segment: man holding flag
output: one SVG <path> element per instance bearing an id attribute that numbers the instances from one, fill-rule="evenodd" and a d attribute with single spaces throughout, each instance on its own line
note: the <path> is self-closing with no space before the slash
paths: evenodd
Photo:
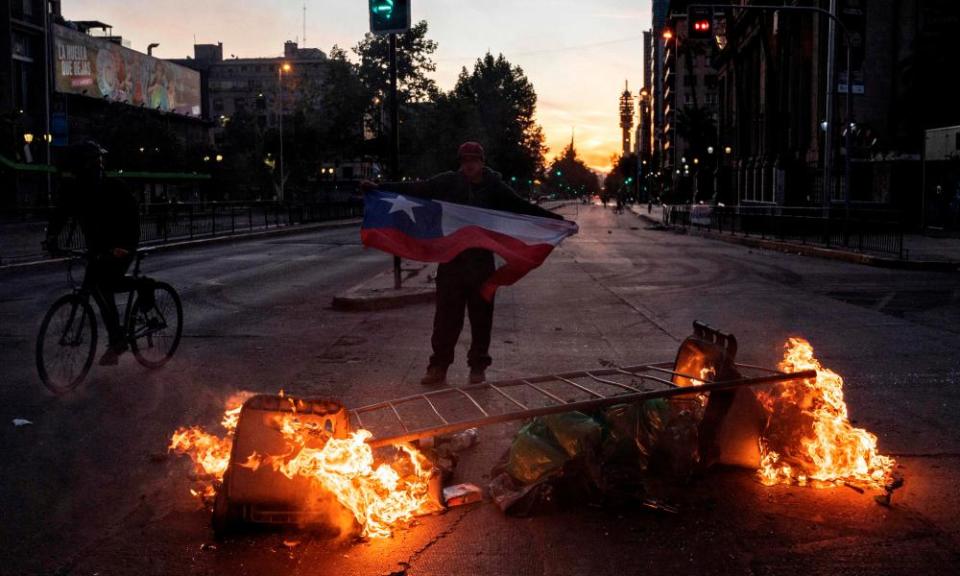
<path id="1" fill-rule="evenodd" d="M 578 231 L 576 224 L 520 198 L 502 179 L 500 174 L 486 167 L 483 147 L 477 142 L 465 142 L 458 150 L 460 170 L 441 173 L 425 181 L 376 184 L 368 181 L 360 183 L 365 195 L 364 220 L 360 235 L 364 244 L 407 259 L 438 263 L 436 308 L 431 342 L 433 351 L 427 371 L 421 382 L 425 385 L 444 385 L 448 366 L 453 362 L 455 347 L 463 326 L 465 309 L 470 319 L 472 339 L 468 357 L 471 383 L 482 383 L 491 360 L 489 354 L 496 287 L 511 284 L 542 263 L 556 245 L 566 237 Z M 494 252 L 506 262 L 499 269 L 495 268 Z"/>

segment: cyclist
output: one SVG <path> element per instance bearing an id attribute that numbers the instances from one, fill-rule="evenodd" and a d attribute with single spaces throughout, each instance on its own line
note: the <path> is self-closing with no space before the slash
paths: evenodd
<path id="1" fill-rule="evenodd" d="M 87 263 L 84 284 L 98 302 L 110 338 L 107 350 L 100 360 L 100 365 L 115 365 L 127 346 L 121 326 L 114 293 L 126 290 L 124 281 L 125 273 L 134 259 L 139 241 L 139 211 L 137 201 L 123 182 L 115 178 L 105 179 L 103 170 L 105 150 L 93 140 L 68 148 L 64 165 L 64 180 L 56 210 L 52 213 L 47 232 L 46 248 L 54 254 L 58 249 L 58 236 L 69 218 L 73 218 L 79 225 L 86 241 Z"/>

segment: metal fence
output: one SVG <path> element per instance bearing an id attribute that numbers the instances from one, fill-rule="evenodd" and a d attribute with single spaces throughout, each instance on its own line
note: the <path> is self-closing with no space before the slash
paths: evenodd
<path id="1" fill-rule="evenodd" d="M 359 202 L 320 203 L 295 205 L 270 202 L 242 203 L 210 203 L 141 204 L 139 218 L 140 242 L 146 246 L 202 238 L 225 236 L 319 222 L 362 217 L 363 205 Z M 48 208 L 32 208 L 0 212 L 0 265 L 39 259 L 44 256 L 41 247 L 50 213 Z M 84 248 L 84 238 L 78 226 L 67 225 L 63 230 L 58 241 L 61 247 L 79 249 Z"/>
<path id="2" fill-rule="evenodd" d="M 362 205 L 358 203 L 317 204 L 297 205 L 274 203 L 209 203 L 205 204 L 154 204 L 141 207 L 140 224 L 140 241 L 145 244 L 243 233 L 287 226 L 358 217 L 362 216 Z"/>
<path id="3" fill-rule="evenodd" d="M 819 208 L 778 206 L 762 207 L 695 205 L 664 206 L 663 215 L 664 224 L 734 235 L 861 252 L 895 256 L 904 259 L 903 226 L 896 213 L 879 210 L 861 210 L 844 214 L 826 213 Z"/>

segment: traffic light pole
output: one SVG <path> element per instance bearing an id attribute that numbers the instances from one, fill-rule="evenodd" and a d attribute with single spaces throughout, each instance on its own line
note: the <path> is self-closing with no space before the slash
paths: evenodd
<path id="1" fill-rule="evenodd" d="M 812 12 L 828 18 L 839 27 L 846 40 L 846 97 L 845 102 L 846 128 L 841 134 L 845 135 L 846 151 L 845 160 L 844 191 L 845 203 L 848 211 L 850 200 L 851 152 L 851 141 L 853 125 L 852 96 L 853 92 L 852 79 L 852 47 L 850 31 L 835 13 L 818 7 L 802 6 L 752 5 L 738 5 L 730 7 L 737 10 Z M 833 96 L 837 90 L 832 74 L 828 74 L 825 106 L 826 110 L 827 133 L 824 149 L 824 195 L 823 202 L 825 210 L 829 208 L 831 199 L 833 158 L 832 143 L 833 127 Z M 709 4 L 690 4 L 687 9 L 701 8 L 716 9 L 719 5 Z M 829 54 L 830 63 L 828 69 L 832 70 L 832 54 Z M 830 34 L 830 43 L 834 42 L 831 29 Z M 835 3 L 831 2 L 831 7 L 835 11 Z"/>
<path id="2" fill-rule="evenodd" d="M 390 133 L 389 154 L 390 178 L 395 181 L 400 179 L 399 168 L 399 121 L 397 79 L 397 36 L 394 32 L 389 37 L 389 46 L 390 112 Z M 394 256 L 394 281 L 395 289 L 400 289 L 402 284 L 401 271 L 401 260 L 399 256 Z"/>

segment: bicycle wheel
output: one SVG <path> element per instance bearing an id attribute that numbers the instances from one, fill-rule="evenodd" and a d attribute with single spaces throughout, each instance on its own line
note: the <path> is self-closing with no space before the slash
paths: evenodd
<path id="1" fill-rule="evenodd" d="M 182 323 L 183 317 L 181 301 L 175 290 L 168 284 L 161 282 L 153 282 L 153 302 L 148 304 L 141 302 L 139 291 L 134 291 L 126 322 L 127 333 L 133 354 L 139 363 L 150 368 L 157 368 L 165 364 L 173 355 L 178 347 L 182 332 Z"/>
<path id="2" fill-rule="evenodd" d="M 36 343 L 36 362 L 38 373 L 44 385 L 55 394 L 62 394 L 76 387 L 84 379 L 92 364 L 96 350 L 97 338 L 97 324 L 92 307 L 87 299 L 75 294 L 60 297 L 47 312 L 41 324 Z"/>

